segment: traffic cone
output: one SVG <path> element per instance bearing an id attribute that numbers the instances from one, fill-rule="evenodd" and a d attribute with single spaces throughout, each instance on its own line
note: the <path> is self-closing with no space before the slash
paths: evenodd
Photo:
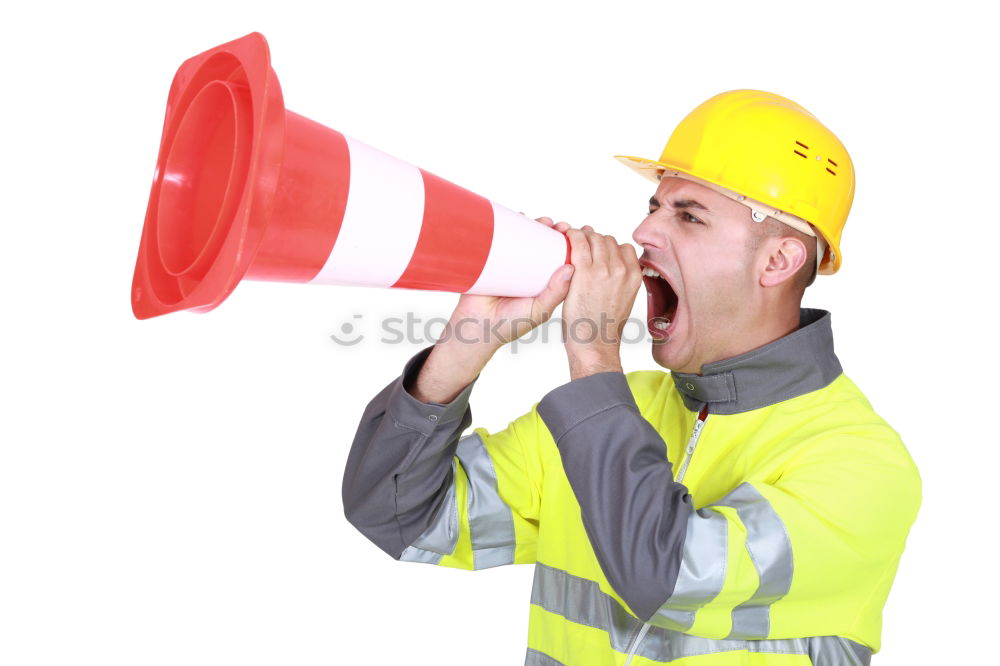
<path id="1" fill-rule="evenodd" d="M 263 35 L 253 33 L 190 58 L 179 67 L 170 89 L 162 137 L 135 268 L 131 300 L 135 317 L 144 319 L 180 310 L 207 312 L 220 305 L 242 279 L 419 289 L 503 296 L 531 296 L 541 292 L 554 271 L 569 260 L 569 241 L 562 233 L 284 108 L 282 95 Z"/>

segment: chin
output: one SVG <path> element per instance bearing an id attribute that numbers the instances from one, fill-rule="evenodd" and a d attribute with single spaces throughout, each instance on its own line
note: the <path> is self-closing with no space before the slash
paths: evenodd
<path id="1" fill-rule="evenodd" d="M 666 342 L 652 344 L 651 352 L 653 360 L 662 367 L 674 372 L 694 374 L 700 374 L 702 365 L 699 361 L 694 347 L 689 344 L 684 344 L 691 339 L 683 339 L 678 335 L 676 338 L 670 339 Z"/>
<path id="2" fill-rule="evenodd" d="M 653 359 L 658 365 L 669 370 L 683 372 L 680 368 L 682 361 L 672 348 L 673 342 L 669 341 L 665 343 L 653 343 L 651 352 Z"/>

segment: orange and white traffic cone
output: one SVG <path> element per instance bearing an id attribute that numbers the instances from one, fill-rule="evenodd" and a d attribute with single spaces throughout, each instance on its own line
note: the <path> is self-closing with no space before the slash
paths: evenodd
<path id="1" fill-rule="evenodd" d="M 190 58 L 179 67 L 169 92 L 165 122 L 134 275 L 131 300 L 134 315 L 141 320 L 179 310 L 209 311 L 221 303 L 242 279 L 420 289 L 503 296 L 531 296 L 541 292 L 554 271 L 569 260 L 569 240 L 559 232 L 369 146 L 285 109 L 264 36 L 253 33 Z"/>

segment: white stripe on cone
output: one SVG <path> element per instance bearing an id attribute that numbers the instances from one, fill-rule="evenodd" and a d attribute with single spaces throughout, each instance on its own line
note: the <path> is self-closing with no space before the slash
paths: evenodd
<path id="1" fill-rule="evenodd" d="M 350 182 L 344 218 L 334 245 L 323 267 L 309 283 L 316 284 L 339 284 L 389 287 L 397 281 L 406 268 L 414 251 L 421 228 L 424 208 L 424 186 L 422 176 L 418 168 L 345 135 L 350 154 Z"/>
<path id="2" fill-rule="evenodd" d="M 425 195 L 423 178 L 418 168 L 345 135 L 350 154 L 350 182 L 344 218 L 333 248 L 323 266 L 309 283 L 389 287 L 397 281 L 408 266 L 416 246 L 423 220 Z M 565 263 L 566 241 L 562 233 L 491 201 L 494 219 L 491 248 L 482 272 L 474 284 L 466 293 L 507 296 L 534 296 L 543 290 L 554 271 Z"/>
<path id="3" fill-rule="evenodd" d="M 535 296 L 543 290 L 551 276 L 565 261 L 567 247 L 565 237 L 547 226 L 491 201 L 494 215 L 494 228 L 491 248 L 484 268 L 476 282 L 466 293 L 488 295 L 521 296 Z"/>

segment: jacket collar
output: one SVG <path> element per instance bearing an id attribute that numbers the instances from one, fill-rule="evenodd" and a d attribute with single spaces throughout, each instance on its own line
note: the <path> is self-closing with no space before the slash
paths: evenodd
<path id="1" fill-rule="evenodd" d="M 698 411 L 708 403 L 710 414 L 734 414 L 769 406 L 825 387 L 843 372 L 834 351 L 830 312 L 823 310 L 802 308 L 800 312 L 800 327 L 788 335 L 742 355 L 707 364 L 702 367 L 702 374 L 672 373 L 674 383 L 689 410 Z"/>

